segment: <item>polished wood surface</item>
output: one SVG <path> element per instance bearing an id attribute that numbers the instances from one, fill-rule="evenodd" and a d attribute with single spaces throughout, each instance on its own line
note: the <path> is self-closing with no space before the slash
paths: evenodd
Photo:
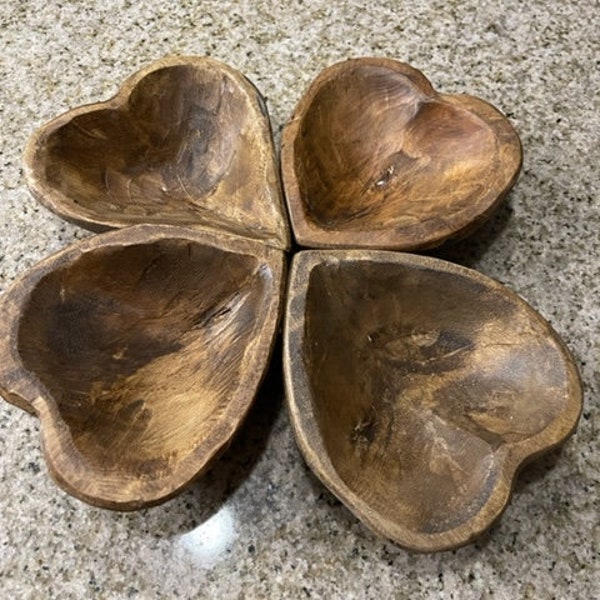
<path id="1" fill-rule="evenodd" d="M 268 363 L 279 317 L 285 266 L 284 252 L 261 243 L 231 236 L 175 227 L 147 225 L 96 236 L 55 255 L 27 271 L 0 300 L 0 392 L 4 398 L 40 416 L 43 444 L 50 473 L 65 490 L 91 503 L 110 508 L 134 509 L 167 499 L 204 471 L 230 442 L 250 406 Z"/>
<path id="2" fill-rule="evenodd" d="M 155 223 L 209 227 L 261 240 L 281 248 L 289 246 L 289 234 L 284 209 L 266 105 L 256 88 L 240 73 L 228 66 L 209 58 L 191 57 L 174 57 L 159 60 L 129 78 L 112 100 L 74 109 L 46 124 L 33 134 L 26 149 L 24 160 L 27 182 L 34 195 L 51 210 L 83 227 L 98 231 L 141 223 Z"/>
<path id="3" fill-rule="evenodd" d="M 422 73 L 406 64 L 384 58 L 351 59 L 325 69 L 313 82 L 299 103 L 292 118 L 284 129 L 282 144 L 282 174 L 293 230 L 298 244 L 310 247 L 362 247 L 413 250 L 436 246 L 449 238 L 466 235 L 490 214 L 514 184 L 521 165 L 521 146 L 517 133 L 502 114 L 486 102 L 467 95 L 451 96 L 437 93 Z"/>
<path id="4" fill-rule="evenodd" d="M 516 474 L 523 463 L 561 443 L 576 427 L 582 405 L 581 388 L 576 366 L 556 333 L 528 304 L 504 287 L 479 273 L 441 260 L 406 254 L 372 251 L 305 251 L 296 255 L 291 269 L 284 336 L 284 364 L 288 405 L 299 446 L 314 472 L 369 528 L 409 548 L 428 552 L 464 545 L 490 526 L 506 506 Z"/>

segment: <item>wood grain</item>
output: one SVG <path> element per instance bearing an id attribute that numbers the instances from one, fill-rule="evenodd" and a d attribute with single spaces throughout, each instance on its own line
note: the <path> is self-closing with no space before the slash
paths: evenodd
<path id="1" fill-rule="evenodd" d="M 30 189 L 40 202 L 61 216 L 91 230 L 98 231 L 142 223 L 157 223 L 216 229 L 262 240 L 279 248 L 289 247 L 289 236 L 266 105 L 256 88 L 238 71 L 213 59 L 197 57 L 170 57 L 153 63 L 128 79 L 115 97 L 107 101 L 71 110 L 43 126 L 32 135 L 24 155 L 25 175 Z"/>
<path id="2" fill-rule="evenodd" d="M 308 463 L 327 487 L 373 530 L 409 548 L 425 551 L 443 550 L 467 543 L 490 526 L 506 507 L 516 474 L 523 463 L 563 442 L 576 426 L 582 406 L 582 393 L 577 368 L 556 333 L 530 306 L 506 288 L 479 273 L 440 260 L 399 253 L 371 251 L 305 251 L 296 255 L 291 269 L 284 335 L 284 364 L 288 404 L 298 443 Z"/>
<path id="3" fill-rule="evenodd" d="M 522 153 L 518 135 L 505 117 L 491 105 L 470 95 L 450 96 L 437 93 L 423 74 L 408 65 L 387 58 L 365 58 L 345 61 L 328 68 L 319 74 L 300 101 L 291 120 L 284 129 L 282 144 L 282 170 L 285 192 L 295 237 L 299 245 L 313 247 L 361 247 L 414 250 L 436 246 L 450 238 L 465 235 L 487 218 L 513 185 L 521 167 Z"/>
<path id="4" fill-rule="evenodd" d="M 130 510 L 165 500 L 204 471 L 230 442 L 251 404 L 268 363 L 279 317 L 285 266 L 284 252 L 258 242 L 228 235 L 175 227 L 146 225 L 100 235 L 54 255 L 31 269 L 1 298 L 0 309 L 4 317 L 0 330 L 0 392 L 6 399 L 40 416 L 45 457 L 54 479 L 70 493 L 95 505 Z"/>

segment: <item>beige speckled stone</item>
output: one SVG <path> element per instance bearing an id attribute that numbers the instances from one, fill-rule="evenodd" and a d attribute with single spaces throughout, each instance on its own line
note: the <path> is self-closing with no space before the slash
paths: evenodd
<path id="1" fill-rule="evenodd" d="M 373 536 L 314 479 L 299 457 L 281 401 L 282 391 L 277 362 L 241 437 L 210 473 L 187 492 L 163 506 L 131 514 L 118 514 L 89 507 L 67 496 L 49 479 L 40 451 L 37 419 L 0 401 L 0 598 L 162 598 L 276 599 L 491 598 L 592 598 L 600 596 L 599 498 L 600 464 L 600 303 L 600 177 L 598 173 L 600 122 L 595 106 L 600 77 L 597 66 L 599 17 L 596 2 L 439 0 L 378 2 L 307 0 L 303 2 L 155 2 L 151 0 L 32 0 L 2 3 L 0 10 L 0 183 L 0 291 L 19 273 L 46 255 L 89 233 L 63 222 L 35 203 L 25 188 L 20 157 L 31 130 L 74 105 L 110 97 L 123 79 L 148 62 L 169 53 L 209 54 L 243 71 L 266 95 L 276 136 L 311 79 L 324 67 L 349 56 L 386 55 L 414 64 L 444 93 L 468 92 L 489 100 L 509 115 L 522 137 L 525 153 L 524 171 L 506 205 L 477 235 L 435 254 L 474 267 L 514 288 L 545 316 L 570 346 L 581 366 L 587 401 L 578 432 L 560 452 L 526 469 L 519 481 L 513 501 L 499 523 L 475 545 L 440 555 L 413 555 Z"/>

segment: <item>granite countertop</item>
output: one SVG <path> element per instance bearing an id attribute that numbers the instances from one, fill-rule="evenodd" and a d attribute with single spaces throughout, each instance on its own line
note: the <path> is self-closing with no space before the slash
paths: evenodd
<path id="1" fill-rule="evenodd" d="M 156 2 L 149 0 L 28 0 L 0 6 L 0 184 L 0 292 L 36 261 L 90 233 L 62 221 L 33 201 L 25 186 L 20 158 L 31 130 L 71 107 L 111 96 L 123 78 L 155 59 L 170 53 L 211 55 L 243 71 L 266 96 L 278 145 L 281 129 L 306 86 L 322 68 L 349 56 L 391 56 L 419 67 L 442 93 L 471 93 L 492 102 L 508 115 L 521 135 L 526 159 L 520 180 L 496 215 L 472 237 L 434 254 L 475 268 L 513 288 L 548 319 L 570 347 L 581 370 L 586 402 L 578 431 L 562 448 L 523 470 L 511 503 L 497 524 L 476 543 L 455 551 L 429 555 L 410 553 L 370 533 L 310 473 L 297 450 L 283 402 L 280 362 L 277 358 L 242 433 L 210 472 L 178 497 L 158 507 L 125 514 L 94 508 L 67 495 L 50 480 L 41 452 L 38 419 L 0 401 L 0 598 L 197 598 L 242 599 L 282 598 L 373 599 L 394 598 L 535 599 L 600 598 L 600 401 L 600 208 L 599 14 L 597 2 L 440 0 L 377 2 L 308 0 L 288 3 L 204 1 Z"/>

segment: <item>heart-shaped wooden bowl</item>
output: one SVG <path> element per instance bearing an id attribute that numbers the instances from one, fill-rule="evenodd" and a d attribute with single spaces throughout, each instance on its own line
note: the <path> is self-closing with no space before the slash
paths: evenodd
<path id="1" fill-rule="evenodd" d="M 502 285 L 474 271 L 435 259 L 389 251 L 305 251 L 296 255 L 291 269 L 284 330 L 284 363 L 287 398 L 296 438 L 307 462 L 321 481 L 373 530 L 406 547 L 422 551 L 436 551 L 463 545 L 487 529 L 506 507 L 517 472 L 525 462 L 560 444 L 574 431 L 583 405 L 579 375 L 566 348 L 551 327 L 525 302 Z"/>
<path id="2" fill-rule="evenodd" d="M 452 237 L 464 236 L 489 216 L 515 182 L 522 163 L 521 145 L 517 134 L 506 118 L 488 103 L 468 95 L 451 96 L 437 93 L 421 72 L 403 63 L 384 58 L 361 58 L 338 63 L 321 72 L 300 101 L 291 120 L 284 129 L 282 143 L 282 175 L 293 231 L 299 245 L 311 247 L 363 247 L 402 250 L 416 250 L 435 246 Z"/>
<path id="3" fill-rule="evenodd" d="M 170 57 L 157 61 L 130 77 L 113 99 L 72 110 L 44 125 L 31 137 L 24 155 L 25 174 L 30 190 L 41 203 L 64 218 L 96 232 L 144 222 L 210 228 L 264 241 L 280 248 L 288 248 L 289 236 L 266 106 L 257 89 L 238 71 L 213 59 L 202 57 Z"/>
<path id="4" fill-rule="evenodd" d="M 150 505 L 167 499 L 203 472 L 230 442 L 247 413 L 268 364 L 280 311 L 285 265 L 284 252 L 253 240 L 172 226 L 142 225 L 93 237 L 52 256 L 26 272 L 0 300 L 0 392 L 5 399 L 39 416 L 45 456 L 52 476 L 68 492 L 94 505 L 125 510 Z"/>

